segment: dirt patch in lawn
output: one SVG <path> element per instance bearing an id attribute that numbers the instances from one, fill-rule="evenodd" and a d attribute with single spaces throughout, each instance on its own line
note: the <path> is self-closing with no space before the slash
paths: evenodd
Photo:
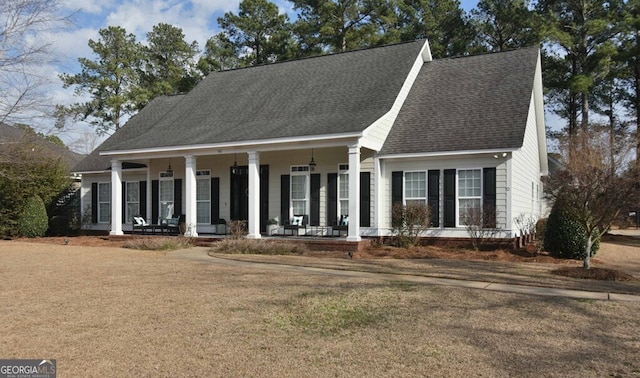
<path id="1" fill-rule="evenodd" d="M 613 269 L 601 268 L 595 268 L 585 269 L 582 267 L 563 267 L 552 271 L 551 273 L 562 276 L 575 278 L 600 280 L 609 281 L 625 282 L 638 281 L 635 277 L 621 271 Z"/>

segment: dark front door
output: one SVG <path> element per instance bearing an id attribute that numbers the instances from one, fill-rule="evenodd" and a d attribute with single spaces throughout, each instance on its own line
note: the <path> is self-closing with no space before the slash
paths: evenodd
<path id="1" fill-rule="evenodd" d="M 248 195 L 249 191 L 248 184 L 248 166 L 240 166 L 238 167 L 232 167 L 230 171 L 231 177 L 230 200 L 230 213 L 231 220 L 248 220 Z"/>
<path id="2" fill-rule="evenodd" d="M 230 169 L 231 178 L 230 203 L 231 220 L 248 220 L 248 199 L 249 191 L 248 166 L 240 166 Z M 266 231 L 266 224 L 268 216 L 269 206 L 268 200 L 269 192 L 269 165 L 260 165 L 260 227 L 262 232 Z"/>

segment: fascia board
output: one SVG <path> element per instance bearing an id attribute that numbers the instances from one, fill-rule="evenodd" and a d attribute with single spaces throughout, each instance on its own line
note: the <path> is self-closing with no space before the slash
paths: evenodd
<path id="1" fill-rule="evenodd" d="M 301 148 L 339 146 L 358 140 L 362 135 L 361 131 L 356 133 L 333 134 L 308 136 L 262 140 L 252 140 L 209 144 L 178 146 L 170 146 L 139 149 L 104 151 L 100 152 L 100 156 L 127 156 L 144 155 L 174 156 L 181 153 L 196 155 L 203 154 L 213 154 L 212 150 L 222 150 L 219 152 L 231 153 L 241 151 L 248 151 L 252 150 L 265 151 L 272 151 Z"/>
<path id="2" fill-rule="evenodd" d="M 429 153 L 415 153 L 399 154 L 377 155 L 381 159 L 396 159 L 419 158 L 441 157 L 454 156 L 475 155 L 482 154 L 486 155 L 491 154 L 506 153 L 510 153 L 521 150 L 518 148 L 514 149 L 510 148 L 508 149 L 475 150 L 457 151 L 431 152 Z"/>

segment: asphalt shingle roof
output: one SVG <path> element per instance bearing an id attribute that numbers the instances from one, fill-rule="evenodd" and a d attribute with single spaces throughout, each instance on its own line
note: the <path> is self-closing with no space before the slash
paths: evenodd
<path id="1" fill-rule="evenodd" d="M 401 88 L 425 41 L 407 43 L 228 71 L 212 73 L 155 122 L 134 122 L 136 117 L 102 144 L 101 151 L 124 150 L 258 140 L 341 133 L 360 132 L 389 111 Z"/>
<path id="2" fill-rule="evenodd" d="M 399 114 L 381 151 L 381 155 L 518 148 L 522 146 L 533 86 L 538 54 L 538 48 L 527 48 L 518 50 L 457 58 L 435 60 L 424 64 Z"/>

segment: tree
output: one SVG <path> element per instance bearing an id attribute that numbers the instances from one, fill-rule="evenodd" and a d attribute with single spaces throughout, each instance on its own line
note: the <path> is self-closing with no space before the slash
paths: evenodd
<path id="1" fill-rule="evenodd" d="M 607 134 L 593 131 L 579 130 L 567 143 L 570 147 L 569 158 L 565 157 L 564 166 L 552 176 L 546 188 L 547 197 L 560 206 L 562 211 L 581 225 L 587 236 L 584 248 L 584 259 L 583 266 L 588 269 L 590 265 L 591 249 L 595 241 L 600 239 L 603 234 L 607 231 L 620 212 L 628 209 L 632 204 L 636 203 L 637 193 L 638 171 L 634 165 L 629 166 L 629 157 L 625 150 L 621 150 L 614 154 L 614 162 L 609 161 L 612 155 L 608 149 Z M 612 164 L 616 169 L 611 169 Z"/>
<path id="2" fill-rule="evenodd" d="M 40 75 L 40 71 L 36 66 L 51 62 L 55 57 L 50 44 L 41 36 L 45 33 L 62 29 L 70 24 L 69 18 L 60 14 L 58 0 L 11 0 L 0 2 L 0 122 L 17 121 L 23 121 L 50 112 L 50 107 L 47 102 L 48 96 L 39 90 L 49 79 Z"/>
<path id="3" fill-rule="evenodd" d="M 277 61 L 287 53 L 287 44 L 290 38 L 288 23 L 288 16 L 279 14 L 277 5 L 266 0 L 244 0 L 240 3 L 238 15 L 231 12 L 226 13 L 223 17 L 218 18 L 218 22 L 223 31 L 233 43 L 238 51 L 244 65 L 258 65 Z"/>
<path id="4" fill-rule="evenodd" d="M 375 45 L 383 36 L 381 32 L 382 20 L 383 15 L 388 14 L 387 1 L 383 0 L 334 0 L 328 1 L 306 0 L 292 0 L 295 10 L 299 11 L 299 19 L 294 26 L 294 31 L 307 55 L 323 52 L 340 52 Z"/>
<path id="5" fill-rule="evenodd" d="M 232 69 L 240 66 L 240 59 L 236 48 L 227 35 L 223 33 L 219 33 L 207 40 L 204 51 L 198 62 L 198 69 L 202 75 L 207 76 L 210 72 Z"/>
<path id="6" fill-rule="evenodd" d="M 525 0 L 481 0 L 478 4 L 476 9 L 472 10 L 473 21 L 478 34 L 479 43 L 487 48 L 491 51 L 503 51 L 528 46 L 537 45 L 541 42 L 541 38 L 539 34 L 539 25 L 536 13 L 528 9 L 528 2 Z"/>
<path id="7" fill-rule="evenodd" d="M 60 75 L 65 88 L 74 87 L 77 95 L 90 95 L 91 99 L 87 102 L 75 104 L 66 109 L 78 118 L 89 121 L 92 125 L 96 127 L 99 134 L 109 133 L 117 130 L 126 122 L 126 117 L 134 113 L 138 104 L 146 99 L 146 95 L 139 90 L 140 77 L 141 47 L 133 34 L 128 34 L 124 28 L 112 26 L 99 31 L 100 38 L 96 41 L 89 39 L 89 46 L 97 56 L 94 61 L 87 58 L 79 58 L 81 73 L 73 75 L 65 74 Z"/>
<path id="8" fill-rule="evenodd" d="M 0 152 L 0 203 L 0 235 L 6 235 L 11 236 L 19 234 L 19 221 L 28 198 L 36 196 L 42 199 L 46 205 L 50 204 L 61 192 L 68 188 L 70 174 L 68 168 L 59 156 L 46 148 L 39 142 L 40 138 L 36 133 L 25 133 L 25 137 L 17 143 L 10 143 L 1 147 Z"/>
<path id="9" fill-rule="evenodd" d="M 152 99 L 160 95 L 171 95 L 186 92 L 193 88 L 200 78 L 196 70 L 196 62 L 195 58 L 199 51 L 197 42 L 186 43 L 182 29 L 165 23 L 158 23 L 147 35 L 148 46 L 142 47 L 143 63 L 140 86 L 145 95 L 139 97 L 138 108 L 142 108 Z"/>
<path id="10" fill-rule="evenodd" d="M 551 68 L 556 68 L 567 74 L 564 81 L 548 81 L 544 84 L 553 91 L 559 91 L 563 93 L 551 97 L 568 102 L 561 107 L 569 118 L 568 132 L 573 135 L 578 130 L 578 116 L 580 116 L 580 128 L 585 129 L 589 126 L 590 96 L 596 81 L 606 76 L 614 50 L 613 37 L 618 33 L 615 20 L 620 14 L 621 4 L 619 0 L 604 1 L 592 0 L 577 1 L 565 0 L 541 0 L 538 4 L 538 10 L 545 21 L 544 32 L 549 48 L 545 51 L 555 61 Z M 564 75 L 555 73 L 550 75 L 556 79 Z"/>
<path id="11" fill-rule="evenodd" d="M 409 41 L 421 38 L 427 38 L 429 42 L 431 51 L 433 56 L 439 58 L 454 56 L 465 55 L 478 50 L 473 44 L 476 33 L 468 17 L 461 8 L 459 0 L 397 0 L 398 26 L 401 41 Z"/>
<path id="12" fill-rule="evenodd" d="M 619 55 L 618 56 L 620 62 L 622 62 L 622 70 L 618 77 L 622 82 L 625 89 L 623 97 L 626 104 L 634 120 L 636 128 L 635 142 L 636 158 L 636 164 L 640 167 L 640 0 L 628 0 L 624 5 L 621 25 L 622 33 Z"/>

